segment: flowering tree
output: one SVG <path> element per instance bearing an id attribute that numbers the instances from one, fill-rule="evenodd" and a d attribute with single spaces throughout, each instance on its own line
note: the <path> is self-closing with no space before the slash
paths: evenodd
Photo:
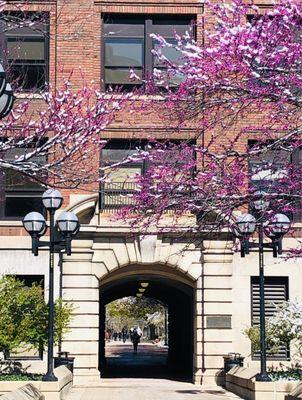
<path id="1" fill-rule="evenodd" d="M 98 150 L 106 143 L 101 133 L 109 123 L 113 120 L 116 113 L 120 109 L 125 97 L 121 96 L 117 99 L 112 99 L 113 95 L 109 96 L 90 87 L 84 87 L 74 91 L 67 80 L 61 90 L 43 92 L 44 101 L 41 106 L 41 110 L 33 114 L 29 101 L 22 102 L 15 106 L 9 117 L 2 122 L 0 148 L 0 168 L 13 170 L 23 174 L 36 181 L 59 187 L 78 187 L 99 178 L 99 172 L 93 163 L 93 158 Z M 16 156 L 16 149 L 25 149 Z"/>
<path id="2" fill-rule="evenodd" d="M 138 152 L 136 160 L 146 159 L 150 165 L 146 174 L 137 178 L 137 189 L 130 195 L 133 197 L 131 207 L 123 211 L 125 216 L 139 215 L 145 226 L 171 227 L 171 219 L 165 217 L 170 213 L 179 221 L 180 216 L 188 212 L 198 216 L 198 226 L 192 218 L 192 230 L 199 231 L 207 227 L 220 229 L 231 224 L 236 210 L 248 209 L 254 200 L 270 200 L 272 212 L 280 211 L 297 216 L 301 211 L 302 174 L 301 149 L 302 142 L 301 103 L 302 76 L 301 72 L 302 40 L 301 24 L 302 14 L 302 3 L 297 0 L 278 0 L 268 9 L 260 9 L 251 1 L 235 0 L 231 2 L 205 2 L 210 11 L 197 25 L 202 24 L 206 27 L 203 40 L 198 43 L 189 33 L 183 37 L 177 36 L 174 44 L 155 34 L 152 39 L 159 41 L 160 48 L 153 53 L 166 64 L 166 69 L 155 70 L 152 80 L 147 83 L 148 91 L 161 95 L 161 100 L 147 100 L 143 106 L 153 108 L 166 125 L 178 132 L 188 128 L 194 131 L 190 141 L 184 141 L 180 144 L 170 141 L 155 142 L 142 152 Z M 172 63 L 167 57 L 167 50 L 172 48 L 179 53 L 178 63 Z M 177 78 L 180 82 L 177 88 L 171 84 Z"/>
<path id="3" fill-rule="evenodd" d="M 276 309 L 274 315 L 266 320 L 266 327 L 268 348 L 271 354 L 277 353 L 281 346 L 293 344 L 294 353 L 292 358 L 301 364 L 302 352 L 302 305 L 300 301 L 292 300 L 275 305 Z M 260 338 L 259 326 L 255 326 L 247 329 L 245 332 L 246 336 L 251 340 L 253 349 L 255 350 L 259 350 Z"/>
<path id="4" fill-rule="evenodd" d="M 74 88 L 71 84 L 73 73 L 63 82 L 58 85 L 56 76 L 52 79 L 53 86 L 47 84 L 45 75 L 37 69 L 31 72 L 31 78 L 27 78 L 27 70 L 20 61 L 27 56 L 28 48 L 22 46 L 23 36 L 18 32 L 32 30 L 41 40 L 41 46 L 45 45 L 43 39 L 51 31 L 47 28 L 51 15 L 60 26 L 60 35 L 64 35 L 66 27 L 76 35 L 77 28 L 83 21 L 82 17 L 76 21 L 66 20 L 66 15 L 63 11 L 65 0 L 50 8 L 48 12 L 38 11 L 43 9 L 37 8 L 36 12 L 30 11 L 30 2 L 26 1 L 20 3 L 0 2 L 1 34 L 5 34 L 6 30 L 13 34 L 15 39 L 10 46 L 4 46 L 1 51 L 1 61 L 5 67 L 7 80 L 13 87 L 15 94 L 23 90 L 23 86 L 27 84 L 25 92 L 26 101 L 22 101 L 20 97 L 16 99 L 14 107 L 8 118 L 1 121 L 0 126 L 0 172 L 5 174 L 8 170 L 13 185 L 24 184 L 24 176 L 41 184 L 72 188 L 79 187 L 91 182 L 97 182 L 99 178 L 98 159 L 99 150 L 105 143 L 101 133 L 113 120 L 120 108 L 126 97 L 121 95 L 116 99 L 115 93 L 107 94 L 101 92 L 98 86 L 91 84 L 85 84 L 79 88 Z M 57 30 L 51 30 L 53 35 L 58 35 Z M 36 93 L 40 94 L 37 98 L 33 97 Z M 28 85 L 27 79 L 32 80 Z M 74 37 L 70 34 L 70 40 Z"/>

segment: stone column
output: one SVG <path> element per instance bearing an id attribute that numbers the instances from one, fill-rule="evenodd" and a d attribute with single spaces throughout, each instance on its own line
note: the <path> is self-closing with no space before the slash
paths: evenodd
<path id="1" fill-rule="evenodd" d="M 223 379 L 223 356 L 236 350 L 233 346 L 232 338 L 233 294 L 232 296 L 233 283 L 232 279 L 233 273 L 233 255 L 228 242 L 223 240 L 214 240 L 212 241 L 204 241 L 203 262 L 203 272 L 201 276 L 198 280 L 197 299 L 197 314 L 196 318 L 197 324 L 197 377 L 202 376 L 202 383 L 208 384 L 218 383 L 222 383 Z"/>
<path id="2" fill-rule="evenodd" d="M 99 361 L 98 357 L 99 349 L 99 282 L 97 277 L 92 274 L 92 266 L 91 261 L 92 255 L 91 247 L 73 251 L 72 256 L 64 256 L 63 262 L 62 295 L 64 301 L 72 303 L 74 307 L 70 329 L 63 339 L 62 344 L 62 351 L 69 351 L 71 357 L 75 357 L 74 372 L 74 384 L 79 385 L 83 384 L 87 385 L 100 382 L 100 374 L 98 369 Z M 74 247 L 83 247 L 85 241 L 76 241 Z"/>

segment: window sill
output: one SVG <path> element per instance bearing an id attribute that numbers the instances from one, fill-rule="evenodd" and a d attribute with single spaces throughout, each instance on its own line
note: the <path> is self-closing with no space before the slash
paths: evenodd
<path id="1" fill-rule="evenodd" d="M 15 97 L 18 99 L 30 99 L 28 100 L 37 99 L 43 99 L 43 96 L 41 94 L 37 93 L 15 93 Z"/>
<path id="2" fill-rule="evenodd" d="M 10 220 L 6 219 L 4 220 L 0 220 L 0 227 L 22 227 L 23 225 L 21 218 L 20 220 Z"/>
<path id="3" fill-rule="evenodd" d="M 132 96 L 128 94 L 130 93 L 124 92 L 126 93 L 117 94 L 111 93 L 113 94 L 105 94 L 105 99 L 122 99 L 126 96 L 128 95 L 130 101 L 131 100 L 139 101 L 142 100 L 155 100 L 164 101 L 165 99 L 165 97 L 161 95 L 148 95 L 144 94 L 140 95 L 134 95 Z"/>

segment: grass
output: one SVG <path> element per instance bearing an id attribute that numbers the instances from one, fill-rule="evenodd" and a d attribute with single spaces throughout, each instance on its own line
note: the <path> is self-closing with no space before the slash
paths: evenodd
<path id="1" fill-rule="evenodd" d="M 0 377 L 0 381 L 30 381 L 28 380 L 35 381 L 41 381 L 43 376 L 44 375 L 36 374 L 1 374 Z"/>

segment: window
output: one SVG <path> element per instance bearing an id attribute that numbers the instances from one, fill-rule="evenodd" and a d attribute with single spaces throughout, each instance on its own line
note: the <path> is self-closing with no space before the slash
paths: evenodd
<path id="1" fill-rule="evenodd" d="M 279 304 L 287 300 L 288 300 L 288 277 L 265 277 L 264 291 L 265 293 L 265 314 L 266 318 L 273 316 L 275 309 L 274 304 Z M 252 325 L 259 325 L 260 317 L 260 305 L 259 282 L 259 277 L 251 277 L 251 319 Z M 280 348 L 278 353 L 268 358 L 279 359 L 289 359 L 289 350 L 287 346 L 283 346 L 285 347 Z M 253 355 L 254 358 L 259 358 L 260 354 L 259 352 L 254 352 Z"/>
<path id="2" fill-rule="evenodd" d="M 277 149 L 263 152 L 258 156 L 253 156 L 249 159 L 250 181 L 250 185 L 257 190 L 266 192 L 267 193 L 278 192 L 280 186 L 281 194 L 285 192 L 280 185 L 280 181 L 285 178 L 288 172 L 288 167 L 291 163 L 294 168 L 301 168 L 302 162 L 302 149 L 295 149 L 293 152 L 284 150 Z M 289 216 L 295 222 L 301 221 L 302 206 L 301 201 L 297 201 L 292 205 L 293 211 Z M 249 147 L 252 148 L 259 145 L 256 141 L 249 141 Z M 275 208 L 277 212 L 279 207 L 281 212 L 285 213 L 282 209 L 282 198 L 280 204 L 280 205 Z M 266 146 L 266 143 L 262 144 Z"/>
<path id="3" fill-rule="evenodd" d="M 15 91 L 19 89 L 25 92 L 29 92 L 37 90 L 43 90 L 48 80 L 48 34 L 49 28 L 48 15 L 44 13 L 21 13 L 13 12 L 11 13 L 3 13 L 0 18 L 0 37 L 2 52 L 1 57 L 1 61 L 4 65 L 8 75 L 8 79 L 13 86 Z"/>
<path id="4" fill-rule="evenodd" d="M 22 219 L 28 212 L 35 211 L 43 213 L 43 207 L 41 199 L 44 189 L 40 184 L 30 179 L 30 178 L 19 172 L 11 169 L 0 169 L 0 219 Z M 6 160 L 11 160 L 24 154 L 27 149 L 21 148 L 16 148 L 6 152 L 5 157 Z M 45 157 L 40 156 L 39 159 L 33 156 L 32 161 L 43 163 L 45 162 Z"/>
<path id="5" fill-rule="evenodd" d="M 150 165 L 150 160 L 136 160 L 117 167 L 111 170 L 106 168 L 106 179 L 108 176 L 108 182 L 102 183 L 101 187 L 100 198 L 101 209 L 116 209 L 127 204 L 131 204 L 132 200 L 130 196 L 126 196 L 137 189 L 137 175 L 145 174 Z M 138 153 L 138 149 L 142 149 L 153 145 L 146 140 L 138 140 L 114 139 L 109 140 L 102 152 L 101 157 L 101 161 L 102 167 L 118 163 L 131 156 Z M 156 160 L 152 161 L 154 168 L 162 163 L 171 163 L 177 173 L 181 168 L 182 161 L 179 155 L 182 150 L 180 145 L 182 140 L 166 140 L 161 143 L 172 147 L 167 160 L 165 151 L 165 160 Z M 190 146 L 195 144 L 194 139 L 186 142 Z M 180 169 L 174 167 L 180 165 Z M 178 177 L 174 177 L 176 182 Z M 196 153 L 192 153 L 194 157 Z"/>
<path id="6" fill-rule="evenodd" d="M 152 50 L 157 48 L 157 42 L 150 37 L 150 33 L 158 34 L 164 37 L 168 43 L 175 43 L 175 33 L 182 35 L 190 29 L 190 25 L 194 18 L 193 16 L 181 16 L 181 17 L 165 15 L 166 16 L 130 16 L 112 15 L 108 14 L 103 16 L 104 26 L 104 50 L 103 54 L 104 64 L 104 70 L 103 77 L 106 88 L 123 85 L 123 88 L 130 90 L 141 85 L 141 78 L 146 78 L 152 74 L 153 68 L 164 70 L 166 67 L 157 57 L 152 54 Z M 162 52 L 166 57 L 175 62 L 179 59 L 179 54 L 174 48 L 165 48 Z M 176 86 L 181 77 L 174 76 L 170 84 Z M 130 68 L 140 79 L 131 79 L 130 78 Z"/>
<path id="7" fill-rule="evenodd" d="M 101 184 L 101 209 L 116 209 L 126 204 L 130 204 L 131 198 L 125 195 L 130 194 L 135 189 L 136 185 L 135 181 L 137 174 L 141 174 L 145 172 L 146 164 L 143 160 L 138 162 L 131 162 L 114 169 L 105 171 L 110 182 Z M 143 148 L 146 143 L 145 141 L 133 140 L 110 140 L 102 151 L 101 160 L 102 166 L 109 166 L 119 162 L 136 153 L 137 153 L 137 148 Z"/>

